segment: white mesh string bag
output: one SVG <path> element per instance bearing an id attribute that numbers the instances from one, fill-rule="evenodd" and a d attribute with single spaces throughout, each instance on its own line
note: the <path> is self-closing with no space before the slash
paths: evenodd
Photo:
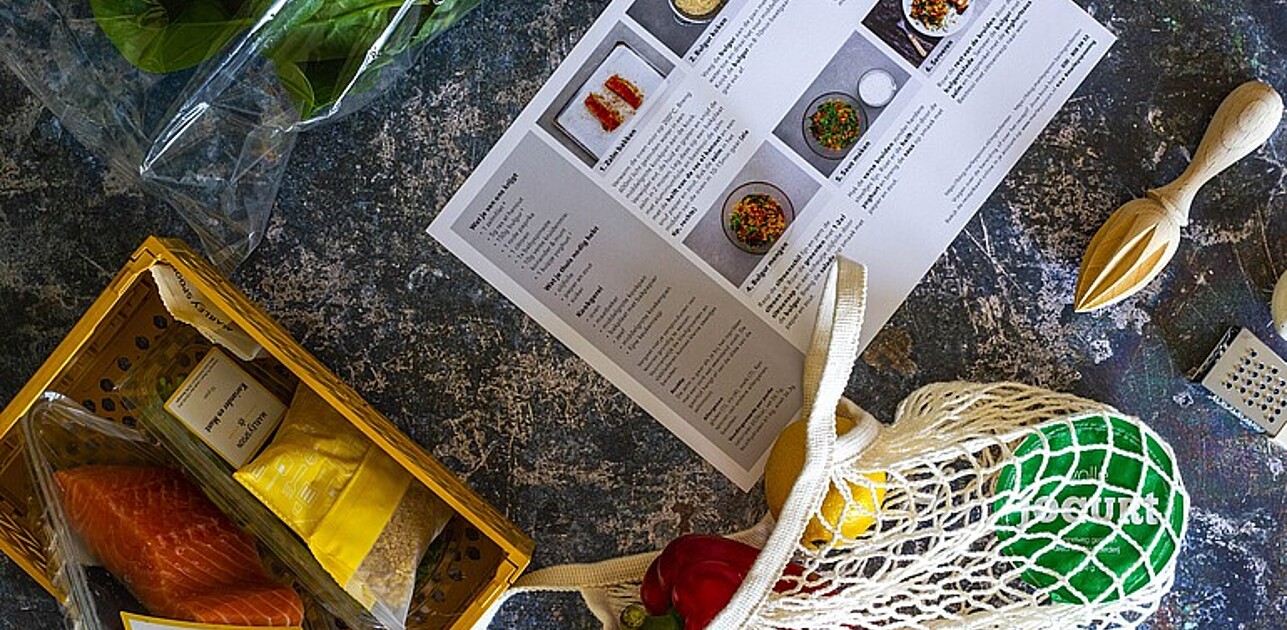
<path id="1" fill-rule="evenodd" d="M 900 404 L 893 425 L 885 427 L 841 396 L 856 357 L 865 296 L 865 268 L 840 258 L 830 274 L 806 364 L 804 383 L 807 453 L 803 468 L 779 516 L 730 537 L 764 548 L 741 587 L 709 628 L 855 629 L 876 628 L 1091 628 L 1132 628 L 1150 616 L 1173 585 L 1176 558 L 1187 528 L 1188 500 L 1169 445 L 1143 423 L 1100 403 L 1019 384 L 939 383 L 918 390 Z M 547 568 L 527 575 L 510 592 L 577 589 L 607 629 L 616 627 L 619 611 L 638 599 L 641 578 L 656 552 L 589 564 Z M 867 530 L 847 537 L 836 524 L 836 493 L 843 502 L 841 513 L 874 521 Z M 851 417 L 858 425 L 840 437 L 835 435 L 835 413 Z M 801 538 L 812 518 L 828 533 L 803 545 Z M 798 578 L 785 571 L 789 562 L 804 568 Z M 830 510 L 821 509 L 829 491 Z"/>

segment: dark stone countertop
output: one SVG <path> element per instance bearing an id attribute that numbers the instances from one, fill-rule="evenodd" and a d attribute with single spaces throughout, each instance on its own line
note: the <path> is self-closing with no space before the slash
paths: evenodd
<path id="1" fill-rule="evenodd" d="M 1218 103 L 1235 85 L 1255 76 L 1287 89 L 1287 7 L 1281 0 L 1161 1 L 1096 0 L 1083 5 L 1121 39 L 864 354 L 847 393 L 883 417 L 914 388 L 938 380 L 1018 380 L 1100 399 L 1144 418 L 1175 447 L 1194 506 L 1175 588 L 1148 627 L 1277 629 L 1287 617 L 1287 452 L 1252 434 L 1184 379 L 1230 325 L 1245 325 L 1268 340 L 1269 295 L 1287 260 L 1287 134 L 1280 130 L 1268 147 L 1238 164 L 1202 191 L 1176 261 L 1141 296 L 1101 313 L 1075 316 L 1068 305 L 1081 252 L 1111 209 L 1180 173 Z M 283 323 L 305 346 L 539 542 L 533 565 L 592 560 L 659 547 L 682 531 L 730 532 L 754 523 L 764 511 L 761 492 L 742 493 L 424 233 L 427 225 L 601 11 L 606 1 L 493 2 L 430 47 L 409 78 L 359 114 L 301 137 L 265 243 L 235 276 L 235 282 Z M 11 74 L 0 73 L 0 396 L 14 395 L 148 233 L 192 237 L 174 213 L 109 172 L 74 141 Z M 0 628 L 51 628 L 59 622 L 55 603 L 9 561 L 0 561 Z M 592 627 L 593 620 L 573 597 L 520 597 L 504 610 L 495 628 Z"/>

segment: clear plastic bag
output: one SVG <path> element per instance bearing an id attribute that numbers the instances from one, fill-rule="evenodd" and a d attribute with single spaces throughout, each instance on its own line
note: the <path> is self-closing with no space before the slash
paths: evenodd
<path id="1" fill-rule="evenodd" d="M 246 258 L 261 239 L 297 133 L 355 110 L 404 73 L 423 44 L 455 23 L 482 0 L 13 0 L 0 7 L 0 57 L 78 139 L 114 169 L 134 178 L 142 187 L 174 206 L 193 227 L 212 261 L 226 273 Z"/>

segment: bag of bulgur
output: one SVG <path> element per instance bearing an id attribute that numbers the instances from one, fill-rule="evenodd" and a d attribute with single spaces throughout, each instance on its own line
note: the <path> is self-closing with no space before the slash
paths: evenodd
<path id="1" fill-rule="evenodd" d="M 272 444 L 233 476 L 301 537 L 326 571 L 387 628 L 403 630 L 412 600 L 417 569 L 427 549 L 455 513 L 308 387 L 300 387 Z"/>

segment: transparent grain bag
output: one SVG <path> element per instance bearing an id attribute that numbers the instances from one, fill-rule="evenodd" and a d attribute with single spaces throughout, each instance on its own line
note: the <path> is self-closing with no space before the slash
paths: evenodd
<path id="1" fill-rule="evenodd" d="M 455 23 L 482 0 L 13 0 L 0 4 L 0 56 L 76 138 L 112 168 L 177 209 L 198 234 L 209 257 L 226 273 L 246 258 L 261 239 L 297 133 L 360 108 L 408 69 L 422 45 Z"/>

